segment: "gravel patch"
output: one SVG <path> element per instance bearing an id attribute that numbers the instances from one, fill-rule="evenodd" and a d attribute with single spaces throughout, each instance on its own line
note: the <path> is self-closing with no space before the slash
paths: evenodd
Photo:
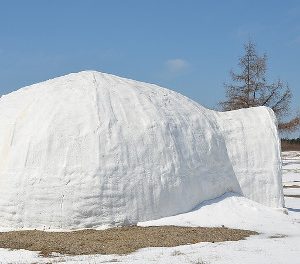
<path id="1" fill-rule="evenodd" d="M 181 245 L 192 244 L 203 242 L 211 242 L 236 241 L 241 240 L 252 235 L 256 235 L 256 232 L 247 230 L 231 229 L 223 227 L 216 228 L 196 227 L 182 227 L 172 226 L 150 227 L 141 227 L 134 226 L 128 227 L 113 228 L 105 230 L 94 230 L 90 229 L 70 232 L 49 232 L 33 230 L 23 231 L 0 232 L 0 248 L 23 249 L 34 251 L 38 251 L 44 256 L 48 256 L 55 252 L 56 253 L 71 255 L 108 254 L 127 254 L 135 251 L 141 248 L 152 247 L 173 247 Z"/>

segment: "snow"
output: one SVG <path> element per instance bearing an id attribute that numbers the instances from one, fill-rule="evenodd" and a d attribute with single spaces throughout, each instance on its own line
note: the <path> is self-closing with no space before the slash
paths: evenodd
<path id="1" fill-rule="evenodd" d="M 243 196 L 268 206 L 276 207 L 280 207 L 284 204 L 282 192 L 282 178 L 280 150 L 280 141 L 277 132 L 277 122 L 274 114 L 272 110 L 267 108 L 253 108 L 249 109 L 243 109 L 235 111 L 217 113 L 220 126 L 225 139 L 227 151 L 233 167 L 234 172 L 241 187 Z"/>
<path id="2" fill-rule="evenodd" d="M 300 183 L 300 175 L 299 160 L 300 156 L 299 152 L 294 151 L 290 151 L 292 152 L 283 153 L 283 166 L 284 164 L 283 171 L 283 182 L 284 182 L 286 186 L 295 185 L 296 182 Z"/>
<path id="3" fill-rule="evenodd" d="M 121 256 L 117 255 L 68 256 L 63 256 L 59 255 L 48 258 L 39 257 L 38 253 L 22 250 L 11 250 L 0 249 L 0 263 L 57 263 L 108 263 L 141 264 L 153 263 L 164 264 L 168 263 L 181 264 L 201 263 L 212 264 L 252 264 L 257 263 L 274 264 L 299 263 L 300 255 L 300 199 L 286 197 L 285 201 L 288 211 L 288 215 L 282 213 L 282 210 L 267 207 L 240 196 L 232 194 L 227 194 L 215 200 L 205 202 L 200 206 L 191 212 L 177 216 L 155 220 L 153 223 L 170 224 L 176 223 L 180 225 L 189 226 L 199 225 L 214 226 L 221 226 L 222 224 L 237 228 L 248 228 L 259 231 L 261 234 L 257 236 L 252 236 L 245 240 L 234 242 L 210 243 L 201 243 L 197 244 L 180 246 L 172 248 L 145 248 L 131 254 Z M 283 153 L 283 169 L 285 169 L 286 160 L 290 158 L 289 153 Z M 300 154 L 294 165 L 295 169 L 300 169 Z M 209 215 L 213 216 L 204 220 L 199 219 L 200 217 L 209 217 Z M 139 224 L 146 225 L 147 221 Z M 283 182 L 285 186 L 287 182 Z"/>
<path id="4" fill-rule="evenodd" d="M 284 189 L 284 195 L 299 195 L 299 191 L 298 188 L 286 188 L 288 189 Z"/>
<path id="5" fill-rule="evenodd" d="M 300 198 L 289 197 L 285 197 L 286 204 L 286 208 L 287 208 L 289 212 L 289 216 L 295 220 L 293 221 L 297 221 L 296 222 L 300 223 Z M 298 188 L 298 195 L 300 195 L 300 191 Z"/>
<path id="6" fill-rule="evenodd" d="M 237 228 L 251 230 L 259 232 L 263 232 L 274 233 L 278 232 L 286 234 L 286 224 L 290 225 L 291 219 L 288 217 L 283 209 L 278 209 L 270 208 L 241 196 L 232 193 L 228 193 L 218 198 L 204 202 L 192 211 L 187 213 L 178 215 L 145 222 L 137 223 L 141 226 L 161 226 L 165 225 L 186 226 L 205 226 L 210 227 L 221 226 L 223 225 L 230 228 Z M 299 227 L 295 225 L 289 229 L 289 234 L 295 232 Z"/>
<path id="7" fill-rule="evenodd" d="M 211 208 L 234 205 L 237 209 L 262 210 L 259 204 L 253 203 L 247 198 L 271 207 L 282 208 L 283 202 L 281 175 L 279 142 L 274 114 L 267 108 L 262 107 L 223 113 L 208 110 L 195 102 L 173 91 L 154 85 L 97 72 L 89 71 L 68 75 L 23 88 L 0 98 L 0 227 L 13 229 L 32 228 L 52 230 L 57 229 L 101 228 L 109 226 L 132 224 L 185 213 L 197 208 L 202 202 L 214 199 L 228 193 L 219 204 L 213 204 Z M 203 214 L 205 220 L 210 216 Z"/>
<path id="8" fill-rule="evenodd" d="M 107 74 L 89 71 L 72 74 L 23 88 L 0 99 L 0 229 L 24 229 L 34 228 L 52 230 L 68 230 L 90 227 L 97 228 L 136 223 L 141 226 L 162 225 L 197 226 L 223 226 L 257 231 L 261 234 L 236 242 L 202 243 L 171 248 L 145 248 L 129 255 L 56 256 L 44 258 L 34 251 L 0 249 L 0 263 L 181 263 L 233 264 L 246 263 L 298 263 L 300 258 L 300 198 L 285 197 L 285 208 L 282 194 L 300 195 L 300 188 L 282 188 L 282 185 L 290 187 L 294 185 L 300 186 L 300 152 L 282 153 L 283 176 L 281 170 L 280 146 L 274 114 L 264 107 L 221 113 L 209 110 L 179 94 L 164 88 Z"/>

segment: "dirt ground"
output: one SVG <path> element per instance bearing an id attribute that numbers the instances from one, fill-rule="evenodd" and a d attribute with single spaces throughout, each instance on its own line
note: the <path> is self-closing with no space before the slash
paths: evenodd
<path id="1" fill-rule="evenodd" d="M 281 142 L 281 145 L 282 151 L 300 151 L 300 144 L 293 144 L 286 142 Z"/>
<path id="2" fill-rule="evenodd" d="M 237 241 L 258 233 L 246 230 L 230 229 L 222 227 L 218 228 L 190 227 L 160 226 L 162 227 L 141 227 L 133 226 L 131 227 L 123 227 L 104 230 L 94 230 L 90 229 L 71 232 L 47 232 L 34 230 L 30 231 L 22 231 L 0 232 L 0 248 L 21 249 L 25 249 L 33 251 L 39 251 L 44 256 L 48 256 L 55 252 L 70 255 L 97 254 L 127 254 L 135 251 L 141 248 L 150 247 L 171 247 L 188 244 L 193 244 L 201 242 L 208 242 Z"/>
<path id="3" fill-rule="evenodd" d="M 300 198 L 300 195 L 292 195 L 286 194 L 283 196 L 287 197 L 296 198 Z"/>
<path id="4" fill-rule="evenodd" d="M 293 189 L 294 188 L 300 188 L 300 185 L 291 185 L 289 186 L 283 186 L 283 188 L 288 189 L 289 188 Z"/>

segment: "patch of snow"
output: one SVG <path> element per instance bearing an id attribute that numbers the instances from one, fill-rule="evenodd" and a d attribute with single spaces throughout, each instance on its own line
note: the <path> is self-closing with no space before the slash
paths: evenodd
<path id="1" fill-rule="evenodd" d="M 288 209 L 290 217 L 292 217 L 294 220 L 295 221 L 300 224 L 300 198 L 285 197 L 286 207 Z M 298 192 L 298 195 L 300 195 L 300 189 Z"/>
<path id="2" fill-rule="evenodd" d="M 204 202 L 197 207 L 193 211 L 186 213 L 151 221 L 137 223 L 141 226 L 160 226 L 164 225 L 187 226 L 204 226 L 208 227 L 223 226 L 231 228 L 235 228 L 251 230 L 259 232 L 271 234 L 279 232 L 288 235 L 294 234 L 297 230 L 300 234 L 299 226 L 289 217 L 284 209 L 278 209 L 270 208 L 233 193 L 228 193 L 218 198 Z M 286 228 L 288 225 L 290 228 Z"/>
<path id="3" fill-rule="evenodd" d="M 4 249 L 0 248 L 0 262 L 1 264 L 14 263 L 14 264 L 21 263 L 45 263 L 48 261 L 45 259 L 43 260 L 39 255 L 37 252 L 33 252 L 25 250 L 12 250 Z"/>
<path id="4" fill-rule="evenodd" d="M 300 185 L 299 188 L 285 188 L 284 190 L 284 194 L 287 195 L 299 195 L 300 190 L 299 192 Z"/>

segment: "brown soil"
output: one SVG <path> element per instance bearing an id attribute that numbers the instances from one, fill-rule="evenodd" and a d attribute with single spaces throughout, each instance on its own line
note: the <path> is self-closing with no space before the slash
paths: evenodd
<path id="1" fill-rule="evenodd" d="M 300 198 L 300 195 L 283 195 L 286 197 L 296 198 Z"/>
<path id="2" fill-rule="evenodd" d="M 300 151 L 300 144 L 293 144 L 286 142 L 282 142 L 281 145 L 282 151 Z"/>
<path id="3" fill-rule="evenodd" d="M 49 256 L 52 252 L 71 255 L 96 254 L 127 254 L 135 251 L 141 248 L 152 247 L 171 247 L 188 244 L 193 244 L 201 242 L 208 242 L 237 241 L 258 233 L 246 230 L 230 229 L 222 227 L 218 228 L 188 227 L 163 226 L 159 227 L 139 227 L 133 226 L 129 227 L 114 228 L 105 230 L 94 230 L 90 229 L 71 232 L 48 232 L 32 230 L 24 231 L 0 232 L 0 248 L 23 249 L 34 251 L 39 251 L 44 256 Z"/>

